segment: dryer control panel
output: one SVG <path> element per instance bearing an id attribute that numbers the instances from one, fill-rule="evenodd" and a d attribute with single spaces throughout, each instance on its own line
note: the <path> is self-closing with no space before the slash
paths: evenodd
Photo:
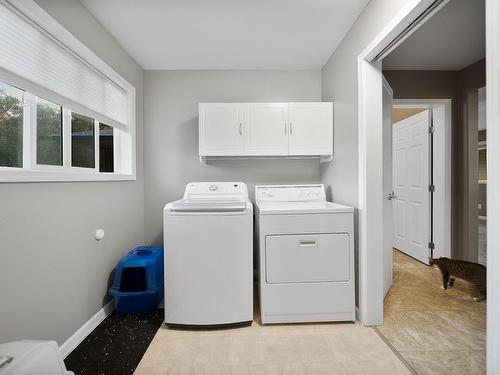
<path id="1" fill-rule="evenodd" d="M 321 202 L 326 201 L 326 196 L 324 186 L 323 184 L 309 184 L 305 185 L 257 185 L 255 189 L 255 196 L 256 202 Z"/>

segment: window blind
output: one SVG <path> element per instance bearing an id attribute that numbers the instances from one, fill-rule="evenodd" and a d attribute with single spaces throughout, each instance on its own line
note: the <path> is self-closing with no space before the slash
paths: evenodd
<path id="1" fill-rule="evenodd" d="M 121 87 L 89 64 L 72 51 L 53 38 L 52 36 L 40 29 L 15 11 L 0 3 L 0 67 L 75 103 L 114 121 L 126 125 L 126 91 Z"/>

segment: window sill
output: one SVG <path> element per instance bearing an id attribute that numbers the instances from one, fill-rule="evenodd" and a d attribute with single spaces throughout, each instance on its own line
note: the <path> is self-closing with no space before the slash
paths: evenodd
<path id="1" fill-rule="evenodd" d="M 99 181 L 103 182 L 108 181 L 136 181 L 136 174 L 130 174 L 99 173 L 84 171 L 57 171 L 18 169 L 4 168 L 0 168 L 0 183 L 19 183 L 42 182 L 82 182 Z"/>

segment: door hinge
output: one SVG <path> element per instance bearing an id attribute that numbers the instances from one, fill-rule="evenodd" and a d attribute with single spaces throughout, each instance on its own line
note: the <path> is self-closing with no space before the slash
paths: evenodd
<path id="1" fill-rule="evenodd" d="M 434 249 L 435 246 L 433 242 L 429 242 L 428 244 L 428 248 L 431 250 L 435 250 Z"/>
<path id="2" fill-rule="evenodd" d="M 429 125 L 428 132 L 429 134 L 433 134 L 434 130 L 434 127 L 432 123 L 430 127 Z"/>
<path id="3" fill-rule="evenodd" d="M 429 185 L 428 187 L 428 191 L 430 192 L 434 192 L 435 190 L 435 185 Z"/>

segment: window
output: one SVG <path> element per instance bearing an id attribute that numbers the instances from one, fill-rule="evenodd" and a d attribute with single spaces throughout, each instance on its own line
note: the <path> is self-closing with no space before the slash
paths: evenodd
<path id="1" fill-rule="evenodd" d="M 0 81 L 0 166 L 5 167 L 17 167 L 19 168 L 23 166 L 23 113 L 24 91 L 9 85 Z"/>
<path id="2" fill-rule="evenodd" d="M 112 126 L 99 122 L 93 118 L 76 112 L 4 82 L 0 80 L 0 173 L 15 169 L 45 171 L 48 166 L 51 172 L 57 171 L 81 173 L 86 170 L 94 174 L 104 173 L 108 175 L 116 172 L 117 141 L 121 138 L 126 139 L 125 132 Z M 31 156 L 32 144 L 35 151 Z"/>
<path id="3" fill-rule="evenodd" d="M 99 172 L 114 172 L 114 162 L 113 129 L 112 127 L 101 123 L 99 125 Z"/>
<path id="4" fill-rule="evenodd" d="M 8 1 L 0 1 L 0 88 L 0 182 L 49 181 L 135 180 L 135 88 L 52 18 L 33 1 L 17 2 L 15 6 Z"/>
<path id="5" fill-rule="evenodd" d="M 37 164 L 44 165 L 63 165 L 62 140 L 62 107 L 40 98 L 37 98 Z"/>
<path id="6" fill-rule="evenodd" d="M 71 165 L 75 167 L 95 168 L 95 143 L 94 136 L 95 138 L 94 120 L 88 117 L 75 113 L 71 113 Z"/>

